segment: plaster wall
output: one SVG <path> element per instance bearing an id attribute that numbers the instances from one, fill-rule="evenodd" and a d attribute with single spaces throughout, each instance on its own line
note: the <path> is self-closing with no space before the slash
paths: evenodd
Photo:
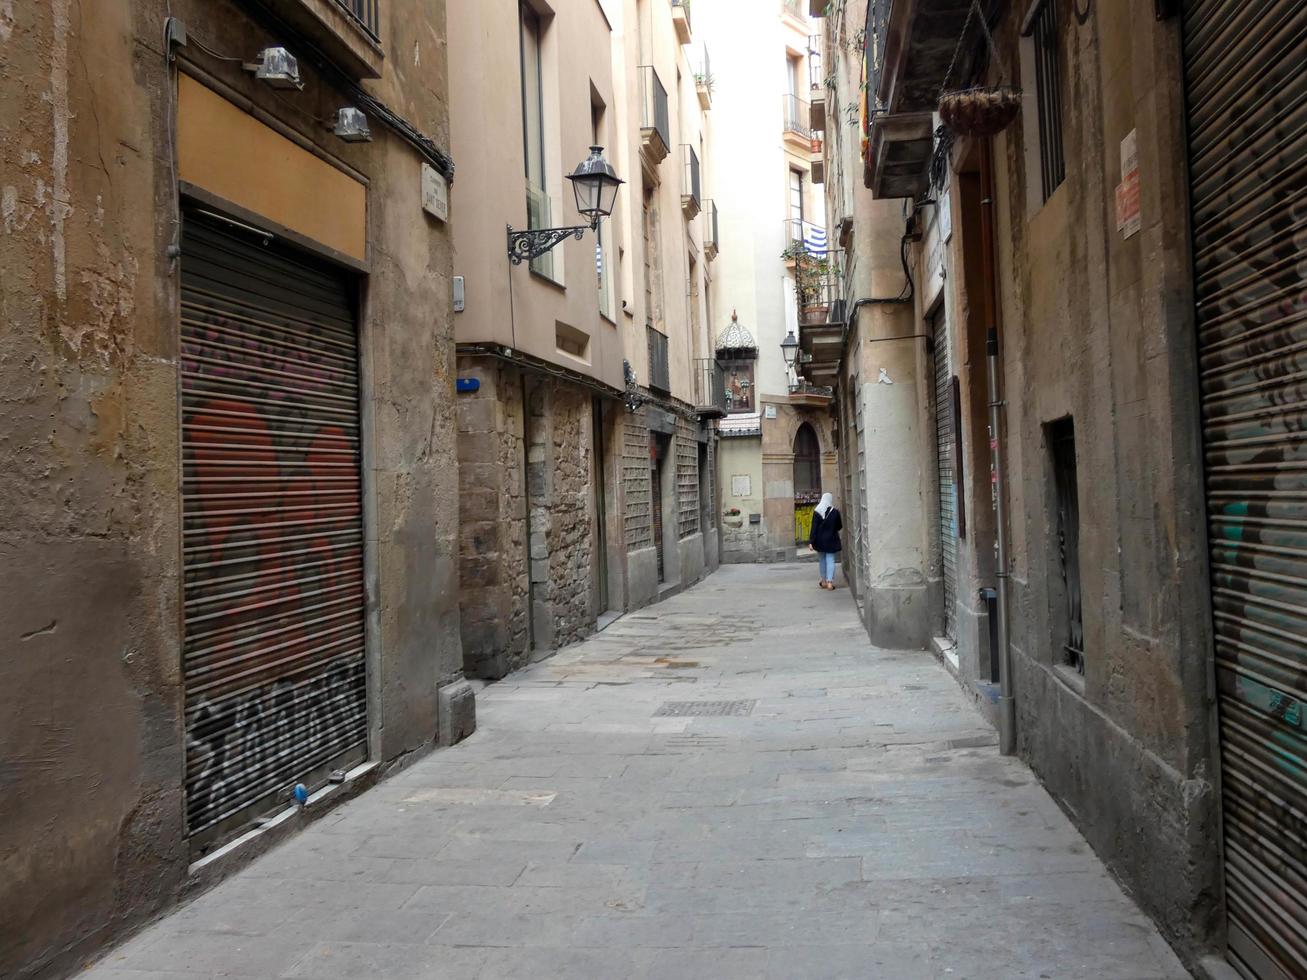
<path id="1" fill-rule="evenodd" d="M 0 747 L 11 764 L 0 806 L 7 844 L 0 856 L 0 974 L 14 977 L 61 976 L 199 884 L 187 877 L 191 852 L 182 822 L 181 527 L 177 297 L 178 263 L 166 255 L 178 227 L 171 138 L 177 79 L 161 48 L 164 7 L 152 3 L 82 4 L 53 0 L 5 10 L 0 56 L 13 95 L 0 108 L 0 376 L 5 418 L 0 443 L 0 557 L 0 632 L 9 655 L 0 661 Z M 368 254 L 360 342 L 365 388 L 365 510 L 373 758 L 384 764 L 427 750 L 437 742 L 437 689 L 461 676 L 456 597 L 453 343 L 448 307 L 450 263 L 446 230 L 421 212 L 419 157 L 375 120 L 372 144 L 343 145 L 318 125 L 341 101 L 305 64 L 306 88 L 287 105 L 236 67 L 207 58 L 192 45 L 180 53 L 180 66 L 312 151 L 368 181 Z M 386 4 L 380 31 L 388 57 L 385 75 L 369 87 L 442 146 L 448 145 L 443 2 Z M 171 9 L 206 46 L 245 57 L 278 40 L 232 3 L 173 0 Z"/>
<path id="2" fill-rule="evenodd" d="M 588 229 L 580 240 L 569 238 L 552 250 L 552 274 L 533 271 L 530 264 L 510 265 L 505 228 L 527 229 L 525 161 L 518 5 L 505 3 L 459 4 L 458 16 L 449 18 L 449 44 L 452 153 L 468 163 L 451 189 L 456 274 L 465 277 L 465 309 L 454 318 L 459 344 L 498 344 L 600 381 L 614 389 L 623 387 L 622 362 L 626 344 L 617 324 L 616 302 L 613 319 L 600 314 L 596 269 L 596 234 Z M 551 200 L 550 226 L 582 224 L 567 175 L 585 158 L 595 137 L 593 112 L 600 116 L 600 143 L 609 142 L 605 155 L 614 163 L 612 142 L 619 140 L 609 23 L 593 0 L 572 0 L 542 9 L 541 74 L 545 188 Z M 623 198 L 603 229 L 608 242 L 628 202 Z M 613 277 L 620 276 L 617 249 L 611 246 L 604 258 Z M 618 175 L 629 181 L 632 173 L 622 169 Z"/>

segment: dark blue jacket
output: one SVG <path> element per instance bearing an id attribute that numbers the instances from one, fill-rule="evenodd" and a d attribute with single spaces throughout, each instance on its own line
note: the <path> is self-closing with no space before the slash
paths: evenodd
<path id="1" fill-rule="evenodd" d="M 839 533 L 842 529 L 842 519 L 838 509 L 831 507 L 824 518 L 814 510 L 811 528 L 809 544 L 819 553 L 839 553 L 842 549 Z"/>

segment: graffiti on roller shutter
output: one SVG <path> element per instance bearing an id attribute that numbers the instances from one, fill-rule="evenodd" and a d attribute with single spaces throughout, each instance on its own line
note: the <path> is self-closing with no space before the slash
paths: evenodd
<path id="1" fill-rule="evenodd" d="M 188 767 L 188 810 L 195 823 L 212 822 L 211 804 L 252 781 L 281 784 L 288 773 L 327 760 L 357 740 L 365 729 L 362 605 L 361 514 L 357 437 L 340 405 L 353 389 L 354 378 L 311 349 L 296 348 L 288 356 L 285 336 L 244 324 L 235 330 L 206 310 L 201 324 L 184 308 L 183 346 L 185 454 L 186 648 Z"/>

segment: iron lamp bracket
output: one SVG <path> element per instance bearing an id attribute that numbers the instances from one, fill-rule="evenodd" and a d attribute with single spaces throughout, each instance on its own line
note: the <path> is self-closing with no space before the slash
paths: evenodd
<path id="1" fill-rule="evenodd" d="M 597 228 L 598 222 L 596 221 L 589 225 L 570 226 L 554 228 L 532 229 L 521 231 L 514 230 L 511 225 L 507 226 L 508 254 L 511 262 L 516 265 L 544 254 L 568 238 L 582 239 L 586 231 Z"/>

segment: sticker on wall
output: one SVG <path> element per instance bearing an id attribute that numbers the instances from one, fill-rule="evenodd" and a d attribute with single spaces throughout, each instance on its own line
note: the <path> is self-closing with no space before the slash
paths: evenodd
<path id="1" fill-rule="evenodd" d="M 1123 239 L 1128 239 L 1141 230 L 1141 193 L 1137 154 L 1136 130 L 1131 130 L 1121 142 L 1120 150 L 1121 164 L 1121 183 L 1117 185 L 1115 193 L 1117 228 Z"/>

